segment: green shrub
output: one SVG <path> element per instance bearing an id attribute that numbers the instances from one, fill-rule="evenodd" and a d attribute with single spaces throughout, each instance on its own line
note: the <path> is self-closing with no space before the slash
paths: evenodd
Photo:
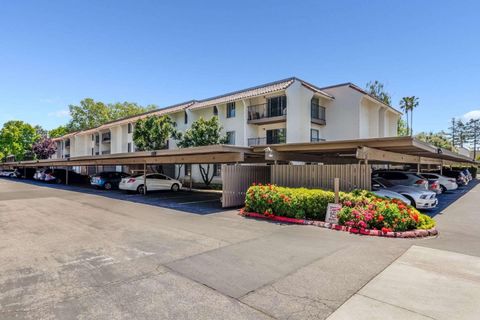
<path id="1" fill-rule="evenodd" d="M 339 224 L 360 229 L 371 229 L 382 230 L 383 232 L 412 230 L 416 228 L 429 229 L 435 226 L 435 221 L 429 217 L 420 213 L 414 207 L 409 206 L 397 199 L 388 199 L 379 197 L 368 191 L 362 190 L 356 190 L 349 193 L 341 192 L 339 196 L 342 207 L 338 214 Z M 319 189 L 291 188 L 280 187 L 273 185 L 260 185 L 252 185 L 247 192 L 245 203 L 245 211 L 261 213 L 267 216 L 272 215 L 301 219 L 325 220 L 327 205 L 334 202 L 334 192 Z"/>
<path id="2" fill-rule="evenodd" d="M 328 203 L 334 203 L 334 192 L 317 189 L 295 188 L 287 188 L 270 185 L 253 185 L 248 189 L 245 204 L 245 210 L 260 213 L 274 213 L 275 215 L 293 218 L 304 219 L 324 220 Z"/>

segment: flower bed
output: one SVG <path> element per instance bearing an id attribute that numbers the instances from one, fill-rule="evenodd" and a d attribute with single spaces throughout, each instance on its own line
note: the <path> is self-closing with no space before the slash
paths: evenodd
<path id="1" fill-rule="evenodd" d="M 372 192 L 356 190 L 350 193 L 340 192 L 340 201 L 342 208 L 338 214 L 339 224 L 333 227 L 355 233 L 396 236 L 401 233 L 416 230 L 412 235 L 419 236 L 424 236 L 436 233 L 434 220 L 399 200 L 376 197 Z M 324 222 L 328 203 L 334 203 L 334 192 L 317 189 L 293 188 L 285 188 L 272 185 L 252 185 L 247 192 L 245 204 L 242 214 L 251 216 L 267 218 L 271 220 L 303 224 L 311 224 L 332 227 Z M 422 233 L 421 230 L 429 230 Z"/>

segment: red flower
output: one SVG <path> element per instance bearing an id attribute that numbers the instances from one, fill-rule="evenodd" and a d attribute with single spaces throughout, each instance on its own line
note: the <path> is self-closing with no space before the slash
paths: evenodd
<path id="1" fill-rule="evenodd" d="M 380 214 L 377 219 L 379 222 L 382 222 L 384 219 L 383 215 Z"/>

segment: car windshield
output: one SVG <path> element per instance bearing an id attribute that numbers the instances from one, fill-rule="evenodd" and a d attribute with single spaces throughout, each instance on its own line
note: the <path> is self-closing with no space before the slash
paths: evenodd
<path id="1" fill-rule="evenodd" d="M 395 186 L 394 185 L 394 184 L 387 180 L 383 178 L 379 177 L 377 178 L 375 178 L 374 181 L 375 182 L 380 184 L 387 188 Z"/>

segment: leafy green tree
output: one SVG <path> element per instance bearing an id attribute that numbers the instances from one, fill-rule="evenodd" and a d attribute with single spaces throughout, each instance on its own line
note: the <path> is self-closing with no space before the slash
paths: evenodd
<path id="1" fill-rule="evenodd" d="M 19 161 L 25 160 L 31 153 L 33 143 L 38 140 L 39 137 L 34 127 L 29 124 L 22 121 L 9 121 L 5 123 L 0 131 L 0 153 L 5 157 L 10 155 L 14 155 L 16 160 Z"/>
<path id="2" fill-rule="evenodd" d="M 449 150 L 453 150 L 453 146 L 451 142 L 445 132 L 442 131 L 437 133 L 430 132 L 426 133 L 427 132 L 422 132 L 418 133 L 415 137 L 420 140 L 428 143 L 440 148 L 448 149 Z"/>
<path id="3" fill-rule="evenodd" d="M 137 104 L 128 102 L 108 104 L 89 98 L 82 100 L 79 105 L 70 105 L 69 107 L 71 119 L 67 127 L 70 132 L 88 129 L 99 126 L 110 121 L 118 120 L 118 119 L 143 113 L 157 108 L 156 106 L 152 105 L 145 107 L 140 106 Z"/>
<path id="4" fill-rule="evenodd" d="M 34 127 L 36 132 L 39 137 L 46 137 L 48 135 L 48 131 L 39 125 L 37 125 Z"/>
<path id="5" fill-rule="evenodd" d="M 94 127 L 99 126 L 111 120 L 111 116 L 110 110 L 108 106 L 102 102 L 98 102 L 90 98 L 86 98 L 80 102 L 80 105 L 70 105 L 69 108 L 71 119 L 67 126 L 70 132 L 88 129 Z"/>
<path id="6" fill-rule="evenodd" d="M 175 123 L 169 116 L 163 115 L 165 116 L 150 116 L 144 119 L 139 119 L 135 125 L 133 136 L 133 140 L 137 148 L 142 151 L 147 151 L 163 149 L 167 146 L 167 142 L 170 137 L 177 138 L 178 134 L 175 128 Z"/>
<path id="7" fill-rule="evenodd" d="M 55 138 L 60 137 L 69 133 L 67 126 L 60 126 L 58 127 L 53 129 L 48 132 L 48 136 L 51 138 Z"/>
<path id="8" fill-rule="evenodd" d="M 366 91 L 373 96 L 377 98 L 377 99 L 390 106 L 391 104 L 391 95 L 385 90 L 384 85 L 384 84 L 376 80 L 374 81 L 368 82 L 366 86 Z"/>
<path id="9" fill-rule="evenodd" d="M 184 135 L 179 137 L 177 145 L 181 148 L 204 146 L 222 144 L 227 143 L 227 137 L 221 135 L 222 127 L 219 122 L 218 117 L 214 116 L 210 120 L 206 120 L 201 117 L 197 120 L 193 122 L 191 128 L 187 129 Z M 213 173 L 210 175 L 211 164 L 207 164 L 206 168 L 200 164 L 199 167 L 202 179 L 207 187 L 213 179 Z"/>
<path id="10" fill-rule="evenodd" d="M 135 103 L 127 102 L 117 103 L 109 104 L 108 107 L 110 110 L 110 120 L 116 120 L 122 118 L 136 115 L 157 109 L 159 108 L 154 105 L 150 105 L 143 107 Z"/>
<path id="11" fill-rule="evenodd" d="M 400 136 L 408 136 L 408 134 L 409 134 L 407 125 L 404 119 L 400 118 L 398 121 L 397 131 L 397 135 Z"/>

